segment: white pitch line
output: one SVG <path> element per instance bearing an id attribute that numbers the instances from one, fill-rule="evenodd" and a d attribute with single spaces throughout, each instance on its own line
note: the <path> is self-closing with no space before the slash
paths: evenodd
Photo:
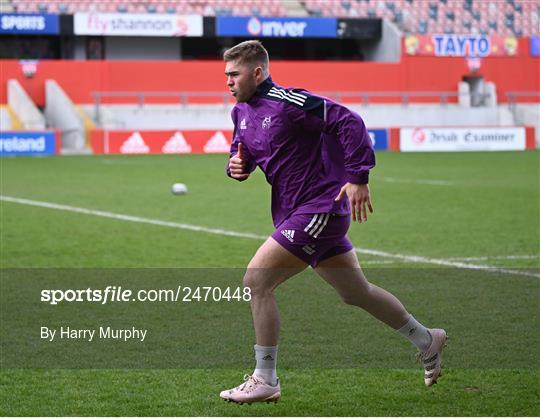
<path id="1" fill-rule="evenodd" d="M 115 213 L 72 206 L 32 200 L 12 197 L 0 195 L 0 200 L 8 202 L 65 211 L 79 213 L 101 217 L 132 222 L 141 223 L 174 228 L 218 235 L 228 236 L 251 239 L 263 240 L 267 238 L 266 236 L 225 230 L 221 229 L 209 228 L 195 225 L 172 222 L 164 221 L 141 217 Z"/>
<path id="2" fill-rule="evenodd" d="M 390 183 L 399 183 L 416 184 L 420 184 L 440 186 L 453 186 L 454 184 L 453 182 L 444 180 L 434 180 L 426 179 L 424 180 L 414 179 L 398 178 L 394 177 L 378 176 L 377 179 Z"/>
<path id="3" fill-rule="evenodd" d="M 473 264 L 449 260 L 447 259 L 442 259 L 420 256 L 416 256 L 391 253 L 377 250 L 361 249 L 355 248 L 356 251 L 360 253 L 378 256 L 388 258 L 393 258 L 408 262 L 413 262 L 427 264 L 431 264 L 465 269 L 480 270 L 496 273 L 500 273 L 518 275 L 540 278 L 540 273 L 536 273 L 511 269 L 507 269 L 481 264 Z"/>
<path id="4" fill-rule="evenodd" d="M 469 257 L 454 257 L 448 258 L 449 260 L 464 261 L 476 261 L 499 260 L 525 260 L 536 259 L 540 258 L 540 253 L 535 255 L 519 255 L 497 256 L 491 256 Z"/>
<path id="5" fill-rule="evenodd" d="M 188 224 L 164 221 L 141 217 L 115 213 L 47 202 L 31 200 L 22 198 L 0 195 L 0 201 L 8 202 L 32 206 L 84 214 L 112 219 L 174 228 L 218 235 L 260 240 L 265 240 L 267 236 L 206 227 Z M 392 253 L 376 250 L 358 248 L 354 248 L 358 253 L 399 260 L 407 262 L 413 262 L 445 266 L 466 269 L 481 270 L 490 272 L 535 277 L 540 278 L 540 274 L 526 271 L 515 270 L 499 268 L 487 265 L 471 264 L 443 259 Z"/>
<path id="6" fill-rule="evenodd" d="M 397 260 L 362 260 L 361 263 L 362 266 L 371 265 L 385 265 L 394 264 L 398 262 Z M 359 249 L 354 249 L 358 252 L 360 252 Z"/>

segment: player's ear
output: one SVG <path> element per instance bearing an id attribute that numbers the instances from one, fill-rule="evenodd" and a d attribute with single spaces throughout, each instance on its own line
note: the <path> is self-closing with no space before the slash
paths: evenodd
<path id="1" fill-rule="evenodd" d="M 257 66 L 254 71 L 254 73 L 255 77 L 258 82 L 262 82 L 264 78 L 264 76 L 262 68 L 263 67 Z"/>

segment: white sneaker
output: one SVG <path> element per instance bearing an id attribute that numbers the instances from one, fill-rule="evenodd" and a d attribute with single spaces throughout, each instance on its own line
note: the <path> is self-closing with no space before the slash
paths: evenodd
<path id="1" fill-rule="evenodd" d="M 220 397 L 224 400 L 229 402 L 233 402 L 241 404 L 245 403 L 250 404 L 254 402 L 277 402 L 281 396 L 279 378 L 275 386 L 268 385 L 261 379 L 256 376 L 251 376 L 246 374 L 244 377 L 244 383 L 230 390 L 225 390 L 220 393 Z"/>
<path id="2" fill-rule="evenodd" d="M 443 348 L 446 346 L 447 336 L 445 330 L 441 329 L 430 329 L 428 331 L 432 337 L 432 341 L 429 347 L 426 351 L 417 354 L 417 359 L 422 362 L 425 370 L 424 381 L 426 386 L 430 386 L 436 383 L 439 376 L 441 376 L 442 352 Z"/>

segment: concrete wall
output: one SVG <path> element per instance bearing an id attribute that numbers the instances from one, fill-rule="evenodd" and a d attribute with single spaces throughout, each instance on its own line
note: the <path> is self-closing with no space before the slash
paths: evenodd
<path id="1" fill-rule="evenodd" d="M 517 105 L 513 111 L 515 115 L 516 124 L 534 126 L 536 129 L 536 141 L 537 147 L 540 147 L 540 105 L 532 104 L 530 105 Z"/>
<path id="2" fill-rule="evenodd" d="M 46 103 L 45 114 L 48 122 L 51 127 L 62 130 L 62 153 L 87 153 L 86 141 L 83 121 L 70 99 L 56 81 L 52 80 L 46 80 Z"/>
<path id="3" fill-rule="evenodd" d="M 12 128 L 12 123 L 11 118 L 6 108 L 4 107 L 0 107 L 0 126 L 2 130 L 11 130 Z"/>
<path id="4" fill-rule="evenodd" d="M 467 108 L 456 105 L 448 105 L 444 107 L 436 105 L 417 105 L 408 106 L 396 105 L 353 105 L 349 107 L 361 115 L 368 127 L 433 126 L 511 126 L 517 124 L 511 111 L 507 106 L 500 106 L 492 108 Z M 190 105 L 183 107 L 179 105 L 146 105 L 142 107 L 135 105 L 101 105 L 101 127 L 112 129 L 232 129 L 232 123 L 230 117 L 231 106 L 219 105 Z M 95 110 L 93 106 L 87 105 L 83 108 L 95 122 Z"/>
<path id="5" fill-rule="evenodd" d="M 23 124 L 24 129 L 42 130 L 46 128 L 45 118 L 36 106 L 30 97 L 18 81 L 13 79 L 7 81 L 7 100 L 8 104 L 13 110 Z"/>
<path id="6" fill-rule="evenodd" d="M 392 62 L 396 63 L 400 61 L 401 53 L 401 32 L 394 24 L 386 19 L 384 19 L 382 23 L 382 35 L 381 40 L 376 41 L 371 46 L 364 48 L 366 59 L 370 61 L 383 62 Z"/>
<path id="7" fill-rule="evenodd" d="M 445 107 L 430 105 L 412 105 L 405 107 L 400 105 L 362 106 L 357 105 L 349 107 L 362 116 L 368 126 L 379 126 L 383 127 L 392 126 L 400 127 L 411 126 L 502 126 L 510 126 L 515 124 L 513 116 L 507 107 L 503 106 L 492 108 L 468 108 L 455 105 L 448 105 Z"/>
<path id="8" fill-rule="evenodd" d="M 232 122 L 230 116 L 231 106 L 217 105 L 190 105 L 185 107 L 178 105 L 146 105 L 142 107 L 135 105 L 101 105 L 99 118 L 96 118 L 95 106 L 85 105 L 83 109 L 99 127 L 111 129 L 223 129 L 232 129 Z"/>

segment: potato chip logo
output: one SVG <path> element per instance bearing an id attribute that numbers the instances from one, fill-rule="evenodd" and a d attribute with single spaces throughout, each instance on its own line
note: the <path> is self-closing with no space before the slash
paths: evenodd
<path id="1" fill-rule="evenodd" d="M 417 52 L 420 45 L 420 42 L 418 37 L 414 36 L 407 36 L 405 39 L 405 47 L 407 54 L 412 55 L 416 55 Z"/>
<path id="2" fill-rule="evenodd" d="M 517 51 L 518 43 L 517 39 L 514 37 L 506 37 L 504 40 L 504 48 L 508 55 L 516 55 Z"/>

